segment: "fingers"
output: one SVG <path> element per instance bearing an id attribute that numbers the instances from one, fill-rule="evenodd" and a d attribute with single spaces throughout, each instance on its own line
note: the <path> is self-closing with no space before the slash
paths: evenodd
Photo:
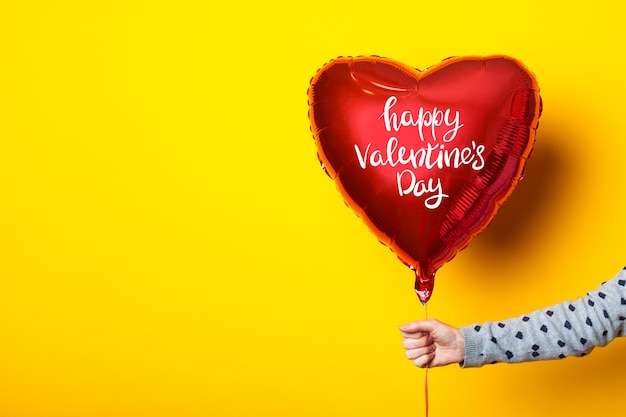
<path id="1" fill-rule="evenodd" d="M 424 368 L 429 367 L 435 356 L 434 348 L 433 347 L 433 352 L 429 352 L 414 359 L 413 358 L 413 362 L 417 367 Z"/>
<path id="2" fill-rule="evenodd" d="M 423 356 L 429 355 L 435 351 L 435 345 L 430 345 L 426 346 L 412 349 L 407 349 L 406 354 L 407 359 L 414 360 L 419 358 Z"/>
<path id="3" fill-rule="evenodd" d="M 431 336 L 421 332 L 419 333 L 409 333 L 407 337 L 403 340 L 403 346 L 406 350 L 406 355 L 407 359 L 412 360 L 417 367 L 426 367 L 433 359 L 435 355 L 435 349 L 436 347 Z"/>
<path id="4" fill-rule="evenodd" d="M 407 349 L 406 354 L 407 359 L 412 360 L 416 366 L 420 367 L 424 367 L 428 365 L 433 359 L 435 355 L 435 347 L 434 343 L 429 345 L 411 349 Z"/>
<path id="5" fill-rule="evenodd" d="M 413 361 L 416 366 L 421 367 L 435 367 L 447 365 L 453 363 L 461 363 L 465 355 L 465 350 L 463 334 L 460 329 L 440 322 L 435 319 L 429 319 L 415 321 L 399 327 L 404 338 L 403 342 L 403 346 L 406 350 L 406 354 L 407 358 Z"/>
<path id="6" fill-rule="evenodd" d="M 412 337 L 408 337 L 404 339 L 403 343 L 403 347 L 408 350 L 421 348 L 433 345 L 433 340 L 431 336 L 427 334 L 421 334 L 417 336 L 412 334 Z"/>

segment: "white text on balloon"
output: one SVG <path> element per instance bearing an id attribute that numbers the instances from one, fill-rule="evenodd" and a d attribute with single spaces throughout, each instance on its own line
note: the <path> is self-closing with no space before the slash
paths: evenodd
<path id="1" fill-rule="evenodd" d="M 425 141 L 424 132 L 424 128 L 430 128 L 431 140 L 438 141 L 437 128 L 441 126 L 449 129 L 444 132 L 441 138 L 445 143 L 454 140 L 459 130 L 464 125 L 460 123 L 460 116 L 459 111 L 455 111 L 451 119 L 452 111 L 450 108 L 443 110 L 435 107 L 431 110 L 425 110 L 424 107 L 420 107 L 415 116 L 410 110 L 405 110 L 399 115 L 391 109 L 397 104 L 397 98 L 394 96 L 390 96 L 385 103 L 383 112 L 378 118 L 383 118 L 386 130 L 389 132 L 393 131 L 397 132 L 403 127 L 416 127 L 418 131 L 421 141 Z"/>

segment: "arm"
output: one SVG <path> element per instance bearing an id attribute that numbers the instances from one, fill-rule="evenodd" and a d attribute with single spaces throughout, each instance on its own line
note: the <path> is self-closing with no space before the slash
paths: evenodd
<path id="1" fill-rule="evenodd" d="M 417 366 L 440 366 L 452 363 L 460 363 L 462 367 L 477 367 L 488 363 L 505 362 L 510 363 L 563 358 L 569 356 L 584 356 L 597 346 L 604 346 L 616 337 L 626 335 L 626 271 L 622 270 L 615 278 L 603 284 L 595 291 L 589 292 L 586 297 L 572 301 L 568 301 L 512 319 L 469 326 L 458 329 L 436 321 L 417 321 L 401 327 L 408 358 L 413 360 Z M 444 353 L 454 349 L 454 354 L 438 356 L 443 360 L 436 360 L 439 348 Z M 455 330 L 459 331 L 454 338 L 450 339 L 449 335 Z M 460 339 L 462 343 L 462 349 L 458 347 Z"/>
<path id="2" fill-rule="evenodd" d="M 515 318 L 497 322 L 488 322 L 482 325 L 474 325 L 461 328 L 464 338 L 466 351 L 462 367 L 474 367 L 497 362 L 507 362 L 511 363 L 564 358 L 570 356 L 585 356 L 596 346 L 604 346 L 615 338 L 624 334 L 626 314 L 626 271 L 622 270 L 614 279 L 603 284 L 596 290 L 588 293 L 586 297 L 572 301 L 568 301 Z"/>

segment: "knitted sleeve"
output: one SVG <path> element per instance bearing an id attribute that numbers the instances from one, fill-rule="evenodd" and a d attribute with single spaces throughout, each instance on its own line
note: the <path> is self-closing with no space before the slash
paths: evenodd
<path id="1" fill-rule="evenodd" d="M 602 284 L 597 290 L 589 292 L 586 297 L 572 301 L 568 301 L 515 318 L 506 320 L 462 327 L 465 343 L 465 357 L 460 367 L 477 367 L 487 364 L 501 362 L 515 363 L 520 362 L 564 358 L 568 356 L 583 356 L 590 352 L 594 347 L 606 345 L 615 338 L 626 334 L 626 267 L 615 278 Z"/>

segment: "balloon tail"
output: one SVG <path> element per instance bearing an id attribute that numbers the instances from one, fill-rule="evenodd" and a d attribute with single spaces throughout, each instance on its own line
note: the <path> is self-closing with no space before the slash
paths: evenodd
<path id="1" fill-rule="evenodd" d="M 419 299 L 424 306 L 428 302 L 432 295 L 434 284 L 435 273 L 434 272 L 428 275 L 423 274 L 420 267 L 414 268 L 415 274 L 415 283 L 414 288 L 417 295 Z"/>

